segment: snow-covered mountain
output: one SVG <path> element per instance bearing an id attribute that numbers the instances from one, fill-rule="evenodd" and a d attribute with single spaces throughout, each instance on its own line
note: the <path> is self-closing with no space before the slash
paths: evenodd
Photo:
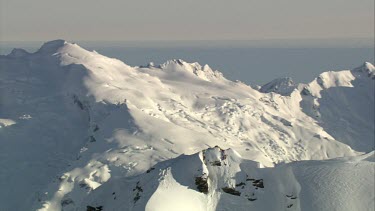
<path id="1" fill-rule="evenodd" d="M 263 86 L 258 90 L 240 82 L 229 81 L 220 72 L 212 70 L 209 66 L 177 60 L 172 60 L 160 65 L 150 64 L 146 66 L 132 67 L 118 60 L 106 57 L 62 40 L 47 42 L 36 53 L 29 53 L 21 49 L 15 49 L 8 55 L 0 57 L 0 186 L 1 210 L 207 210 L 246 210 L 250 208 L 257 210 L 371 210 L 374 206 L 374 127 L 374 67 L 367 63 L 357 69 L 323 73 L 309 84 L 295 84 L 289 79 L 279 79 Z"/>

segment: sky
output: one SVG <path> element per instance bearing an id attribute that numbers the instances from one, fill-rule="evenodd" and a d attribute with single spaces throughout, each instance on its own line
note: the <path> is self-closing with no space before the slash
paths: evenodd
<path id="1" fill-rule="evenodd" d="M 0 41 L 37 41 L 50 40 L 59 38 L 68 40 L 103 41 L 161 40 L 249 40 L 272 39 L 366 38 L 374 38 L 374 0 L 287 0 L 283 1 L 273 0 L 185 0 L 81 0 L 0 0 Z"/>

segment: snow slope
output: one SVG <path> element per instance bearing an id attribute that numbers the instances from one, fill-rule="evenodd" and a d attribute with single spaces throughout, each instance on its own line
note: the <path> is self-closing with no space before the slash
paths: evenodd
<path id="1" fill-rule="evenodd" d="M 223 148 L 231 148 L 230 153 L 234 160 L 229 172 L 216 172 L 210 181 L 215 182 L 214 187 L 233 185 L 233 181 L 222 181 L 234 172 L 246 172 L 256 169 L 260 166 L 270 167 L 286 162 L 298 166 L 300 160 L 323 160 L 346 156 L 357 156 L 374 150 L 374 67 L 368 63 L 352 71 L 326 72 L 309 84 L 293 86 L 281 95 L 277 93 L 279 89 L 254 89 L 242 83 L 229 81 L 220 72 L 212 70 L 209 66 L 172 59 L 161 65 L 150 64 L 144 67 L 131 67 L 118 60 L 103 56 L 62 40 L 47 42 L 36 53 L 29 53 L 21 49 L 15 49 L 10 55 L 0 56 L 0 165 L 0 195 L 3 210 L 79 210 L 88 205 L 87 200 L 100 200 L 96 196 L 101 188 L 108 190 L 124 186 L 122 194 L 135 194 L 128 192 L 134 178 L 147 177 L 144 181 L 152 181 L 145 197 L 141 197 L 136 205 L 131 203 L 134 197 L 114 204 L 113 210 L 123 209 L 130 205 L 135 209 L 169 209 L 174 204 L 158 203 L 172 194 L 187 204 L 195 204 L 204 210 L 225 209 L 229 207 L 244 206 L 233 198 L 221 197 L 221 191 L 209 191 L 210 197 L 195 192 L 195 183 L 190 184 L 192 171 L 187 181 L 182 172 L 195 170 L 200 165 L 203 171 L 210 171 L 210 166 L 205 167 L 195 153 L 217 145 Z M 148 179 L 146 171 L 156 164 L 163 168 L 177 161 L 186 162 L 190 169 L 183 168 L 172 174 L 165 170 L 163 180 L 159 180 L 154 176 Z M 280 168 L 283 174 L 302 178 L 301 182 L 285 181 L 299 191 L 298 184 L 302 185 L 301 191 L 316 197 L 316 191 L 305 185 L 310 190 L 303 190 L 304 175 Z M 254 208 L 275 209 L 286 199 L 279 196 L 272 196 L 280 199 L 274 204 L 255 202 Z M 305 205 L 295 203 L 293 210 Z M 246 158 L 245 167 L 237 167 Z M 369 171 L 372 161 L 364 168 Z M 285 182 L 274 180 L 278 186 Z M 278 171 L 278 165 L 272 171 Z M 333 195 L 329 200 L 336 200 Z M 109 197 L 102 200 L 113 200 Z"/>

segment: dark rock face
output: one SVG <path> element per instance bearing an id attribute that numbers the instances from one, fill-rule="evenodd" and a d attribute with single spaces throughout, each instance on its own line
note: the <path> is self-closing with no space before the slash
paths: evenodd
<path id="1" fill-rule="evenodd" d="M 143 190 L 138 181 L 136 185 L 136 186 L 133 190 L 133 192 L 136 192 L 134 197 L 133 200 L 135 204 L 141 197 L 141 194 L 139 193 L 143 192 Z"/>
<path id="2" fill-rule="evenodd" d="M 90 206 L 85 207 L 87 208 L 86 211 L 102 211 L 103 210 L 103 206 L 98 206 L 96 207 Z"/>
<path id="3" fill-rule="evenodd" d="M 233 195 L 240 196 L 241 194 L 241 192 L 237 191 L 233 188 L 229 187 L 225 187 L 221 189 L 226 193 Z"/>
<path id="4" fill-rule="evenodd" d="M 197 186 L 198 191 L 206 194 L 208 193 L 208 187 L 207 176 L 206 178 L 204 174 L 203 176 L 199 177 L 196 177 L 195 179 L 195 183 Z"/>

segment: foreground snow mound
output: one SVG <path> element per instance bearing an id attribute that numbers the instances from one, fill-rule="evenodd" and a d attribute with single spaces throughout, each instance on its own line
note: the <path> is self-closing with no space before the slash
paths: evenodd
<path id="1" fill-rule="evenodd" d="M 101 188 L 120 180 L 128 181 L 145 172 L 157 163 L 168 165 L 169 160 L 184 154 L 189 155 L 217 145 L 237 151 L 244 159 L 251 160 L 267 167 L 272 167 L 280 163 L 304 160 L 320 160 L 358 155 L 372 151 L 374 136 L 374 85 L 373 66 L 368 63 L 354 70 L 324 73 L 310 84 L 297 86 L 286 96 L 274 92 L 262 93 L 242 83 L 229 81 L 220 73 L 205 65 L 177 60 L 172 60 L 160 65 L 151 64 L 144 67 L 132 67 L 118 60 L 103 56 L 62 40 L 47 42 L 35 54 L 18 49 L 6 56 L 0 56 L 0 179 L 2 208 L 6 210 L 74 210 L 89 196 Z M 233 180 L 224 180 L 230 172 L 246 171 L 236 163 L 222 172 L 212 173 L 207 193 L 212 195 L 208 203 L 212 209 L 226 200 L 222 195 L 223 186 L 228 187 L 227 192 L 232 192 Z M 202 171 L 214 171 L 217 165 L 226 166 L 221 162 L 219 154 L 211 153 L 215 148 L 208 150 L 205 159 L 198 156 L 203 162 L 193 165 L 201 165 Z M 197 188 L 195 178 L 185 193 L 192 195 L 191 200 L 202 201 L 205 208 L 207 198 L 201 198 L 203 193 L 196 194 L 193 187 Z M 228 153 L 233 160 L 243 160 L 235 153 Z M 133 183 L 124 182 L 124 186 L 134 187 Z M 205 187 L 203 178 L 199 183 L 201 189 Z M 188 170 L 182 168 L 175 175 Z M 149 194 L 159 190 L 156 186 Z M 212 186 L 221 191 L 211 191 Z M 215 162 L 212 167 L 206 162 Z M 245 196 L 241 200 L 249 201 Z M 24 201 L 19 203 L 19 197 Z"/>
<path id="2" fill-rule="evenodd" d="M 338 159 L 322 161 L 304 161 L 281 164 L 273 168 L 261 168 L 259 163 L 241 158 L 233 149 L 224 150 L 218 147 L 214 147 L 192 155 L 183 155 L 171 160 L 156 165 L 143 174 L 130 179 L 115 179 L 110 181 L 96 190 L 80 203 L 79 210 L 84 210 L 90 208 L 101 208 L 105 210 L 120 210 L 125 207 L 129 210 L 151 210 L 155 211 L 182 210 L 306 210 L 371 210 L 374 206 L 374 153 L 346 159 Z"/>

